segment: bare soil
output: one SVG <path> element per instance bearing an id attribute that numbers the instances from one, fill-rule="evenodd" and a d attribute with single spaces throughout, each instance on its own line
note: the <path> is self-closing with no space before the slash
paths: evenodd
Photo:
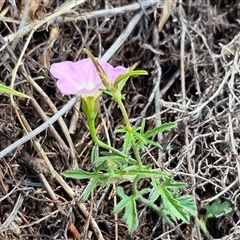
<path id="1" fill-rule="evenodd" d="M 209 219 L 207 226 L 211 239 L 240 239 L 240 89 L 240 52 L 240 4 L 238 0 L 202 0 L 190 1 L 152 0 L 147 1 L 121 0 L 92 1 L 84 0 L 63 1 L 39 0 L 0 0 L 0 82 L 32 97 L 32 99 L 26 99 L 0 94 L 0 239 L 106 239 L 116 239 L 115 234 L 121 239 L 191 239 L 205 239 L 203 233 L 199 231 L 199 220 L 204 214 L 203 205 L 210 204 L 217 199 L 229 202 L 233 208 L 231 212 Z M 199 211 L 199 218 L 192 218 L 189 225 L 176 221 L 176 228 L 171 228 L 152 210 L 139 205 L 139 228 L 130 236 L 120 214 L 117 222 L 118 230 L 116 234 L 115 221 L 113 214 L 113 193 L 111 185 L 106 191 L 99 187 L 93 192 L 88 202 L 81 202 L 81 194 L 89 182 L 61 178 L 61 172 L 77 167 L 91 170 L 90 155 L 93 144 L 91 140 L 83 113 L 79 109 L 79 101 L 53 123 L 40 133 L 19 144 L 6 153 L 8 147 L 47 121 L 71 101 L 72 96 L 62 95 L 56 86 L 56 80 L 49 72 L 49 68 L 52 63 L 69 60 L 74 61 L 87 57 L 82 48 L 87 48 L 97 57 L 101 58 L 115 66 L 121 65 L 127 67 L 136 64 L 136 69 L 145 69 L 149 76 L 131 78 L 124 89 L 126 94 L 125 105 L 133 125 L 139 124 L 143 118 L 147 119 L 147 129 L 166 122 L 177 121 L 177 127 L 155 139 L 163 146 L 163 150 L 149 149 L 149 154 L 143 156 L 143 161 L 172 173 L 175 180 L 189 183 L 182 193 L 193 195 Z M 123 123 L 119 110 L 109 97 L 104 96 L 101 100 L 101 112 L 97 118 L 98 136 L 106 142 L 109 135 L 114 146 L 121 146 L 121 139 L 113 133 L 114 128 Z M 130 186 L 125 184 L 126 189 Z"/>

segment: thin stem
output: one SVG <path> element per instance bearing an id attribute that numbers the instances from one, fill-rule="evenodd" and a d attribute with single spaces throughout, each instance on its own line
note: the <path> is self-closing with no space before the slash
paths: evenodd
<path id="1" fill-rule="evenodd" d="M 136 199 L 141 202 L 147 206 L 152 209 L 164 218 L 167 223 L 171 226 L 174 227 L 174 225 L 172 221 L 170 219 L 162 210 L 162 208 L 157 206 L 156 204 L 152 203 L 148 200 L 141 196 L 140 196 Z"/>
<path id="2" fill-rule="evenodd" d="M 124 158 L 127 158 L 132 160 L 134 160 L 122 152 L 114 148 L 113 147 L 106 144 L 100 140 L 99 139 L 97 136 L 95 127 L 95 123 L 94 119 L 89 119 L 88 122 L 88 124 L 91 136 L 93 141 L 100 147 L 108 150 L 111 151 L 116 154 Z"/>
<path id="3" fill-rule="evenodd" d="M 138 166 L 141 170 L 143 165 L 142 164 L 142 163 L 140 155 L 137 147 L 135 142 L 134 141 L 133 139 L 132 141 L 132 147 L 137 163 Z"/>
<path id="4" fill-rule="evenodd" d="M 134 195 L 136 195 L 138 191 L 137 189 L 137 185 L 139 178 L 137 175 L 134 179 L 133 183 L 132 184 L 132 190 Z"/>
<path id="5" fill-rule="evenodd" d="M 130 132 L 132 131 L 132 127 L 131 127 L 129 119 L 125 108 L 122 101 L 122 96 L 120 91 L 116 90 L 115 90 L 111 92 L 113 93 L 112 94 L 120 109 L 122 113 L 126 126 L 127 131 Z"/>

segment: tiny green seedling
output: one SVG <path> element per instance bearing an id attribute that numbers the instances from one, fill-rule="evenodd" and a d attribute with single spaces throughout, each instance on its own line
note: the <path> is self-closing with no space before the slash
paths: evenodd
<path id="1" fill-rule="evenodd" d="M 205 205 L 201 208 L 204 209 L 206 211 L 204 215 L 201 218 L 200 216 L 199 223 L 200 227 L 204 235 L 208 240 L 210 236 L 208 229 L 207 228 L 207 223 L 208 219 L 213 218 L 218 218 L 229 213 L 233 210 L 232 204 L 230 202 L 226 201 L 221 202 L 221 200 L 219 199 L 215 200 L 215 201 L 208 205 Z"/>

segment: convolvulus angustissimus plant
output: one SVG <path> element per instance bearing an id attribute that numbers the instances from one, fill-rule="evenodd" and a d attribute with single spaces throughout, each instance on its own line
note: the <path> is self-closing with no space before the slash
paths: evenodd
<path id="1" fill-rule="evenodd" d="M 145 132 L 145 121 L 138 127 L 131 126 L 126 110 L 123 103 L 124 97 L 122 90 L 129 77 L 139 75 L 147 75 L 147 72 L 143 70 L 136 70 L 119 66 L 115 68 L 103 61 L 94 57 L 87 49 L 86 51 L 89 57 L 74 63 L 69 61 L 53 64 L 50 69 L 51 74 L 58 79 L 57 85 L 61 92 L 65 94 L 80 94 L 82 102 L 82 109 L 86 117 L 92 139 L 101 150 L 100 155 L 96 154 L 96 147 L 93 147 L 91 157 L 92 171 L 88 172 L 81 169 L 69 170 L 63 173 L 65 177 L 77 179 L 91 179 L 90 183 L 84 192 L 83 200 L 87 199 L 94 188 L 99 186 L 105 187 L 113 183 L 117 185 L 117 194 L 120 198 L 120 200 L 112 212 L 117 213 L 124 211 L 123 219 L 126 221 L 129 232 L 133 232 L 138 226 L 138 217 L 137 204 L 141 203 L 151 208 L 161 216 L 173 227 L 176 220 L 181 220 L 186 223 L 190 222 L 190 216 L 196 216 L 196 208 L 192 196 L 181 196 L 178 191 L 188 185 L 182 182 L 174 182 L 172 174 L 154 168 L 151 164 L 145 165 L 142 160 L 142 156 L 150 144 L 157 148 L 161 148 L 160 144 L 152 140 L 158 133 L 170 130 L 177 125 L 173 122 L 166 123 Z M 99 111 L 99 98 L 103 93 L 111 96 L 112 100 L 116 102 L 123 115 L 124 125 L 114 131 L 117 134 L 122 134 L 124 140 L 121 148 L 117 149 L 108 144 L 103 142 L 98 138 L 95 126 L 95 120 Z M 131 194 L 126 194 L 121 184 L 127 181 L 131 182 L 132 189 Z M 148 179 L 149 183 L 149 187 L 139 188 L 139 181 L 143 179 Z"/>

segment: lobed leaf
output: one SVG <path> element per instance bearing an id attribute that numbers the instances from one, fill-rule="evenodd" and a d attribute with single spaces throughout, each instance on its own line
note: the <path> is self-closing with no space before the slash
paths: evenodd
<path id="1" fill-rule="evenodd" d="M 122 198 L 120 202 L 116 205 L 114 209 L 114 213 L 118 213 L 124 209 L 124 213 L 123 218 L 127 224 L 129 232 L 132 233 L 137 228 L 138 224 L 138 217 L 137 213 L 136 200 L 134 195 L 130 196 L 127 196 L 124 192 L 122 187 L 118 187 L 117 191 L 118 195 Z"/>
<path id="2" fill-rule="evenodd" d="M 153 204 L 159 196 L 160 196 L 163 202 L 163 208 L 166 210 L 167 214 L 171 216 L 171 218 L 175 219 L 179 219 L 187 223 L 189 222 L 189 215 L 188 213 L 181 204 L 180 201 L 177 200 L 175 194 L 169 191 L 165 185 L 158 182 L 153 179 L 151 183 L 155 190 L 151 196 L 150 200 Z"/>
<path id="3" fill-rule="evenodd" d="M 220 217 L 220 216 L 225 214 L 231 212 L 233 208 L 231 203 L 227 201 L 221 202 L 221 200 L 220 199 L 216 199 L 212 204 L 203 206 L 202 208 L 206 210 L 205 218 L 205 222 L 208 218 L 215 217 Z"/>
<path id="4" fill-rule="evenodd" d="M 197 215 L 197 211 L 196 206 L 194 202 L 193 197 L 189 195 L 185 196 L 182 196 L 177 198 L 177 199 L 182 206 L 183 206 L 184 210 L 188 212 L 191 216 L 195 216 Z"/>

